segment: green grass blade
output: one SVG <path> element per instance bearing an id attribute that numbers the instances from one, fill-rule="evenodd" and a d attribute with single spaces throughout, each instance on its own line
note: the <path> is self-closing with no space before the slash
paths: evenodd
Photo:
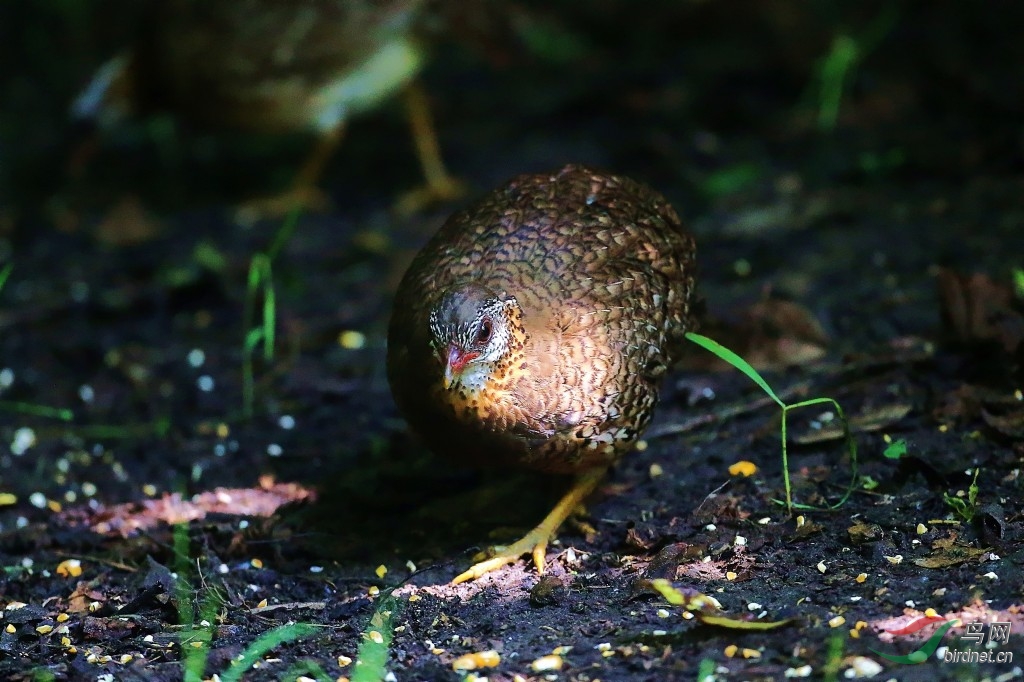
<path id="1" fill-rule="evenodd" d="M 745 374 L 753 381 L 781 407 L 785 408 L 786 404 L 782 401 L 758 372 L 746 361 L 734 352 L 705 336 L 688 331 L 685 336 L 689 340 L 707 350 Z"/>
<path id="2" fill-rule="evenodd" d="M 13 264 L 7 264 L 0 272 L 0 290 L 2 290 L 11 273 L 13 269 Z"/>
<path id="3" fill-rule="evenodd" d="M 71 422 L 74 418 L 74 414 L 72 410 L 65 408 L 57 408 L 44 405 L 14 401 L 0 401 L 0 411 L 7 411 L 22 414 L 46 418 L 51 418 L 66 422 Z"/>
<path id="4" fill-rule="evenodd" d="M 380 604 L 371 618 L 358 651 L 357 660 L 350 682 L 380 682 L 385 677 L 390 644 L 392 639 L 394 619 L 399 605 L 396 599 L 389 595 L 381 600 Z M 379 639 L 374 633 L 380 634 Z"/>
<path id="5" fill-rule="evenodd" d="M 246 672 L 250 671 L 253 665 L 257 662 L 269 651 L 283 643 L 307 637 L 317 632 L 319 628 L 311 624 L 297 623 L 278 627 L 264 633 L 246 647 L 240 657 L 233 661 L 230 667 L 220 673 L 221 682 L 238 682 Z"/>

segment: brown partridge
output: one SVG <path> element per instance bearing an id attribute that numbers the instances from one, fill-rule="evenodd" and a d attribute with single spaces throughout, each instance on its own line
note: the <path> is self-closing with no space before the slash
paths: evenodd
<path id="1" fill-rule="evenodd" d="M 519 176 L 470 207 L 453 215 L 414 259 L 398 288 L 388 335 L 388 374 L 396 404 L 432 451 L 475 465 L 512 465 L 577 476 L 575 484 L 543 522 L 523 538 L 457 577 L 456 582 L 472 579 L 532 552 L 538 571 L 543 573 L 546 544 L 563 521 L 597 485 L 610 465 L 628 451 L 649 422 L 658 397 L 659 380 L 680 352 L 685 333 L 695 327 L 690 305 L 694 285 L 695 243 L 670 205 L 655 191 L 627 178 L 570 165 L 555 173 Z"/>
<path id="2" fill-rule="evenodd" d="M 444 170 L 423 92 L 411 82 L 426 60 L 418 29 L 426 11 L 427 0 L 234 0 L 150 0 L 135 44 L 103 66 L 73 106 L 73 114 L 109 126 L 128 116 L 142 116 L 159 111 L 169 111 L 183 121 L 199 127 L 276 134 L 309 131 L 321 139 L 288 191 L 276 202 L 263 202 L 268 213 L 279 213 L 316 195 L 316 181 L 339 140 L 349 115 L 373 108 L 386 98 L 404 88 L 414 137 L 428 187 L 406 200 L 406 209 L 433 197 L 445 198 L 458 194 L 459 186 Z"/>

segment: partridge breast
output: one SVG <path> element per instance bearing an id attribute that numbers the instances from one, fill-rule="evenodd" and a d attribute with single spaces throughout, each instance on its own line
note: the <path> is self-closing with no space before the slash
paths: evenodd
<path id="1" fill-rule="evenodd" d="M 659 379 L 679 354 L 685 333 L 695 327 L 690 305 L 694 290 L 695 244 L 674 210 L 660 194 L 630 179 L 570 164 L 555 173 L 520 176 L 449 219 L 412 262 L 397 291 L 388 337 L 388 376 L 399 408 L 432 451 L 477 465 L 515 465 L 557 473 L 574 473 L 607 465 L 627 451 L 647 425 L 657 401 Z"/>

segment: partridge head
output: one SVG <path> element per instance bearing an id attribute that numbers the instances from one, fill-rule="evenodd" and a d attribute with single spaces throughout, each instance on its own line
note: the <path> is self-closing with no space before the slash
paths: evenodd
<path id="1" fill-rule="evenodd" d="M 457 580 L 473 578 L 530 551 L 542 571 L 544 544 L 572 508 L 596 486 L 607 467 L 628 451 L 648 423 L 657 400 L 660 378 L 680 353 L 685 333 L 695 327 L 690 303 L 694 284 L 694 241 L 663 197 L 635 181 L 577 166 L 567 166 L 555 173 L 521 176 L 450 218 L 415 258 L 398 289 L 388 337 L 388 376 L 399 408 L 433 451 L 475 465 L 512 465 L 578 476 L 577 484 L 536 530 L 494 559 L 471 569 Z"/>

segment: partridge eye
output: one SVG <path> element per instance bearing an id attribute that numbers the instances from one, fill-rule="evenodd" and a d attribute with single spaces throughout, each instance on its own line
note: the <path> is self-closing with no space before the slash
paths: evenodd
<path id="1" fill-rule="evenodd" d="M 492 333 L 492 324 L 490 320 L 485 318 L 480 324 L 476 336 L 475 341 L 479 344 L 484 344 L 489 341 Z"/>

